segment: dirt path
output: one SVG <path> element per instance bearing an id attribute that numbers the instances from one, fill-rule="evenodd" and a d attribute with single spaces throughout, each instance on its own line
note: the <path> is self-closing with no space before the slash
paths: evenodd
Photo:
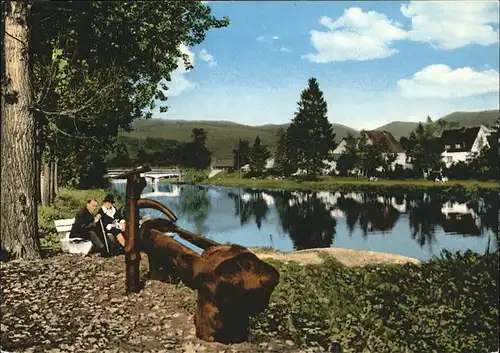
<path id="1" fill-rule="evenodd" d="M 94 255 L 89 257 L 64 254 L 37 261 L 13 261 L 1 264 L 0 323 L 0 348 L 7 352 L 205 352 L 314 352 L 313 348 L 306 350 L 296 348 L 292 342 L 275 340 L 263 343 L 247 343 L 231 345 L 204 342 L 195 337 L 192 315 L 195 309 L 195 292 L 181 284 L 176 285 L 153 281 L 146 281 L 144 290 L 137 294 L 125 295 L 124 272 L 124 255 L 106 259 Z M 397 255 L 336 248 L 306 250 L 289 253 L 277 253 L 255 250 L 260 258 L 273 258 L 285 261 L 295 261 L 305 264 L 318 264 L 322 262 L 319 251 L 334 257 L 346 266 L 359 266 L 378 263 L 390 263 L 420 262 L 414 259 Z M 145 278 L 148 262 L 143 260 L 141 264 L 141 276 Z"/>
<path id="2" fill-rule="evenodd" d="M 175 285 L 154 281 L 147 281 L 144 290 L 137 294 L 124 295 L 124 256 L 106 259 L 96 256 L 86 257 L 67 255 L 59 255 L 35 262 L 13 261 L 1 264 L 1 314 L 0 349 L 9 352 L 185 352 L 305 352 L 294 347 L 292 342 L 275 341 L 263 343 L 246 343 L 234 345 L 225 345 L 198 340 L 195 336 L 193 320 L 195 293 L 183 285 Z M 141 260 L 141 273 L 145 272 L 148 264 Z"/>
<path id="3" fill-rule="evenodd" d="M 375 264 L 392 263 L 402 264 L 408 262 L 418 264 L 421 262 L 416 259 L 395 254 L 383 253 L 341 248 L 319 248 L 317 249 L 313 249 L 303 250 L 286 253 L 279 253 L 266 250 L 252 249 L 254 253 L 262 259 L 271 258 L 283 261 L 295 261 L 304 264 L 320 264 L 324 261 L 319 254 L 322 253 L 333 257 L 345 266 L 350 267 L 363 266 Z"/>

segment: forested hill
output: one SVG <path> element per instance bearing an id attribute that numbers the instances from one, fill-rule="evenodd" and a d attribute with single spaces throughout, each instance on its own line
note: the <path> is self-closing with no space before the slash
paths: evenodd
<path id="1" fill-rule="evenodd" d="M 207 147 L 213 154 L 214 158 L 219 159 L 228 159 L 232 158 L 232 151 L 236 146 L 239 139 L 248 140 L 252 143 L 258 135 L 264 144 L 268 146 L 273 153 L 277 140 L 277 133 L 280 128 L 287 128 L 288 124 L 276 125 L 250 126 L 224 121 L 190 121 L 174 120 L 152 119 L 150 120 L 142 120 L 134 122 L 134 131 L 124 134 L 126 136 L 140 139 L 144 139 L 148 137 L 155 138 L 160 138 L 171 140 L 187 141 L 191 140 L 191 133 L 194 128 L 203 128 L 207 133 Z M 349 131 L 357 135 L 357 131 L 343 125 L 333 123 L 337 141 L 346 136 Z"/>
<path id="2" fill-rule="evenodd" d="M 493 125 L 499 117 L 499 110 L 485 110 L 487 111 L 467 112 L 456 112 L 443 116 L 438 120 L 444 120 L 451 123 L 458 123 L 460 127 L 467 127 L 478 126 L 482 124 L 489 126 Z M 375 130 L 383 130 L 388 131 L 397 139 L 403 136 L 407 136 L 417 127 L 418 123 L 416 122 L 395 121 L 380 127 Z"/>
<path id="3" fill-rule="evenodd" d="M 248 140 L 252 143 L 258 135 L 264 144 L 270 147 L 273 152 L 277 141 L 277 131 L 281 128 L 286 128 L 289 124 L 275 125 L 271 124 L 260 126 L 251 126 L 225 121 L 190 121 L 157 119 L 143 120 L 134 122 L 134 131 L 122 134 L 124 136 L 142 140 L 148 137 L 168 140 L 189 141 L 191 137 L 192 128 L 203 128 L 207 133 L 207 147 L 213 153 L 213 157 L 217 159 L 232 159 L 232 151 L 236 146 L 239 139 Z M 451 122 L 456 122 L 462 127 L 476 126 L 482 124 L 493 125 L 499 116 L 499 110 L 489 110 L 474 112 L 455 112 L 439 118 Z M 396 121 L 380 127 L 376 129 L 390 131 L 398 140 L 401 136 L 408 136 L 416 127 L 418 123 L 412 122 Z M 350 132 L 357 136 L 359 132 L 349 127 L 339 124 L 333 124 L 337 142 Z M 130 151 L 132 155 L 136 151 Z"/>

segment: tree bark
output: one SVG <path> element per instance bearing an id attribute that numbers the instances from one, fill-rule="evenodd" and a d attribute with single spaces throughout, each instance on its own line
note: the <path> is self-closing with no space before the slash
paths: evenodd
<path id="1" fill-rule="evenodd" d="M 52 205 L 54 201 L 54 164 L 51 160 L 50 162 L 48 162 L 49 181 L 48 184 L 48 199 L 49 205 Z"/>
<path id="2" fill-rule="evenodd" d="M 42 181 L 43 163 L 43 159 L 42 159 L 44 147 L 43 140 L 43 132 L 41 124 L 38 116 L 35 112 L 36 132 L 36 154 L 37 182 L 36 180 L 37 186 L 37 203 L 42 205 L 42 189 L 43 185 Z"/>
<path id="3" fill-rule="evenodd" d="M 7 5 L 9 8 L 5 16 L 4 43 L 5 67 L 5 75 L 8 81 L 4 91 L 4 103 L 1 126 L 1 189 L 0 193 L 1 205 L 1 244 L 4 251 L 11 257 L 17 258 L 32 259 L 40 258 L 40 246 L 37 234 L 37 225 L 36 179 L 36 125 L 32 108 L 33 100 L 30 72 L 30 32 L 28 23 L 29 5 L 20 1 L 9 1 Z"/>
<path id="4" fill-rule="evenodd" d="M 42 163 L 41 184 L 41 197 L 42 205 L 47 207 L 50 203 L 50 166 L 49 162 L 46 161 Z"/>
<path id="5" fill-rule="evenodd" d="M 55 198 L 57 194 L 57 161 L 47 161 L 42 163 L 42 170 L 40 182 L 41 182 L 41 204 L 45 206 L 51 205 L 55 202 Z"/>
<path id="6" fill-rule="evenodd" d="M 54 163 L 54 167 L 53 182 L 53 203 L 55 203 L 55 199 L 57 195 L 58 191 L 58 160 L 56 156 Z"/>

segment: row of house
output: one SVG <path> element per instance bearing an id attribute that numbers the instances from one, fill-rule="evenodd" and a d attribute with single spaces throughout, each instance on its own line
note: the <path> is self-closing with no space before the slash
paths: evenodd
<path id="1" fill-rule="evenodd" d="M 448 169 L 452 164 L 460 162 L 466 162 L 477 155 L 483 149 L 494 145 L 492 139 L 492 130 L 482 124 L 481 126 L 477 127 L 444 130 L 439 138 L 442 150 L 442 161 Z M 393 170 L 398 164 L 404 169 L 410 169 L 413 167 L 404 149 L 401 145 L 390 132 L 373 130 L 360 132 L 366 139 L 368 144 L 372 145 L 374 144 L 381 149 L 383 154 L 395 154 L 396 158 L 392 165 Z M 328 163 L 329 167 L 323 172 L 328 173 L 336 169 L 336 161 L 346 150 L 346 141 L 345 137 L 331 153 L 334 157 L 334 161 Z M 232 160 L 226 160 L 213 163 L 212 168 L 228 169 L 232 168 Z M 274 158 L 269 158 L 266 163 L 266 169 L 271 169 L 274 165 Z M 242 167 L 242 171 L 248 169 L 248 165 Z"/>
<path id="2" fill-rule="evenodd" d="M 447 168 L 456 163 L 461 162 L 466 162 L 477 156 L 482 149 L 489 148 L 493 145 L 493 140 L 492 130 L 482 124 L 478 127 L 464 128 L 444 130 L 439 138 L 442 153 L 441 154 L 443 162 Z M 393 170 L 398 164 L 404 169 L 411 169 L 413 166 L 404 149 L 391 133 L 386 131 L 362 131 L 361 134 L 364 134 L 368 144 L 372 145 L 374 144 L 382 150 L 383 154 L 395 154 L 396 158 L 392 165 Z M 333 155 L 337 157 L 345 152 L 346 144 L 346 140 L 342 139 L 337 148 L 333 151 Z"/>

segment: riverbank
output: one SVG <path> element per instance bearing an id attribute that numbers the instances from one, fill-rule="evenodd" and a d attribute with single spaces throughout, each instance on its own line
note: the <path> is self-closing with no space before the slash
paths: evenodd
<path id="1" fill-rule="evenodd" d="M 385 253 L 352 249 L 340 248 L 321 248 L 302 250 L 283 253 L 266 248 L 251 248 L 250 250 L 256 254 L 260 259 L 271 259 L 286 262 L 292 261 L 304 265 L 321 265 L 328 259 L 334 259 L 344 266 L 349 267 L 359 267 L 383 264 L 404 264 L 408 263 L 417 264 L 421 264 L 420 260 L 396 254 Z"/>
<path id="2" fill-rule="evenodd" d="M 215 176 L 201 183 L 205 184 L 234 187 L 265 188 L 297 190 L 349 191 L 364 190 L 371 191 L 386 190 L 409 190 L 407 189 L 435 190 L 463 189 L 469 191 L 476 191 L 481 189 L 490 190 L 500 189 L 499 181 L 452 180 L 444 183 L 440 183 L 421 179 L 387 180 L 382 179 L 375 181 L 371 181 L 367 179 L 326 176 L 321 177 L 318 181 L 308 181 L 300 182 L 293 180 L 279 180 L 271 178 L 261 179 L 243 178 L 239 178 L 237 173 L 220 173 Z"/>

